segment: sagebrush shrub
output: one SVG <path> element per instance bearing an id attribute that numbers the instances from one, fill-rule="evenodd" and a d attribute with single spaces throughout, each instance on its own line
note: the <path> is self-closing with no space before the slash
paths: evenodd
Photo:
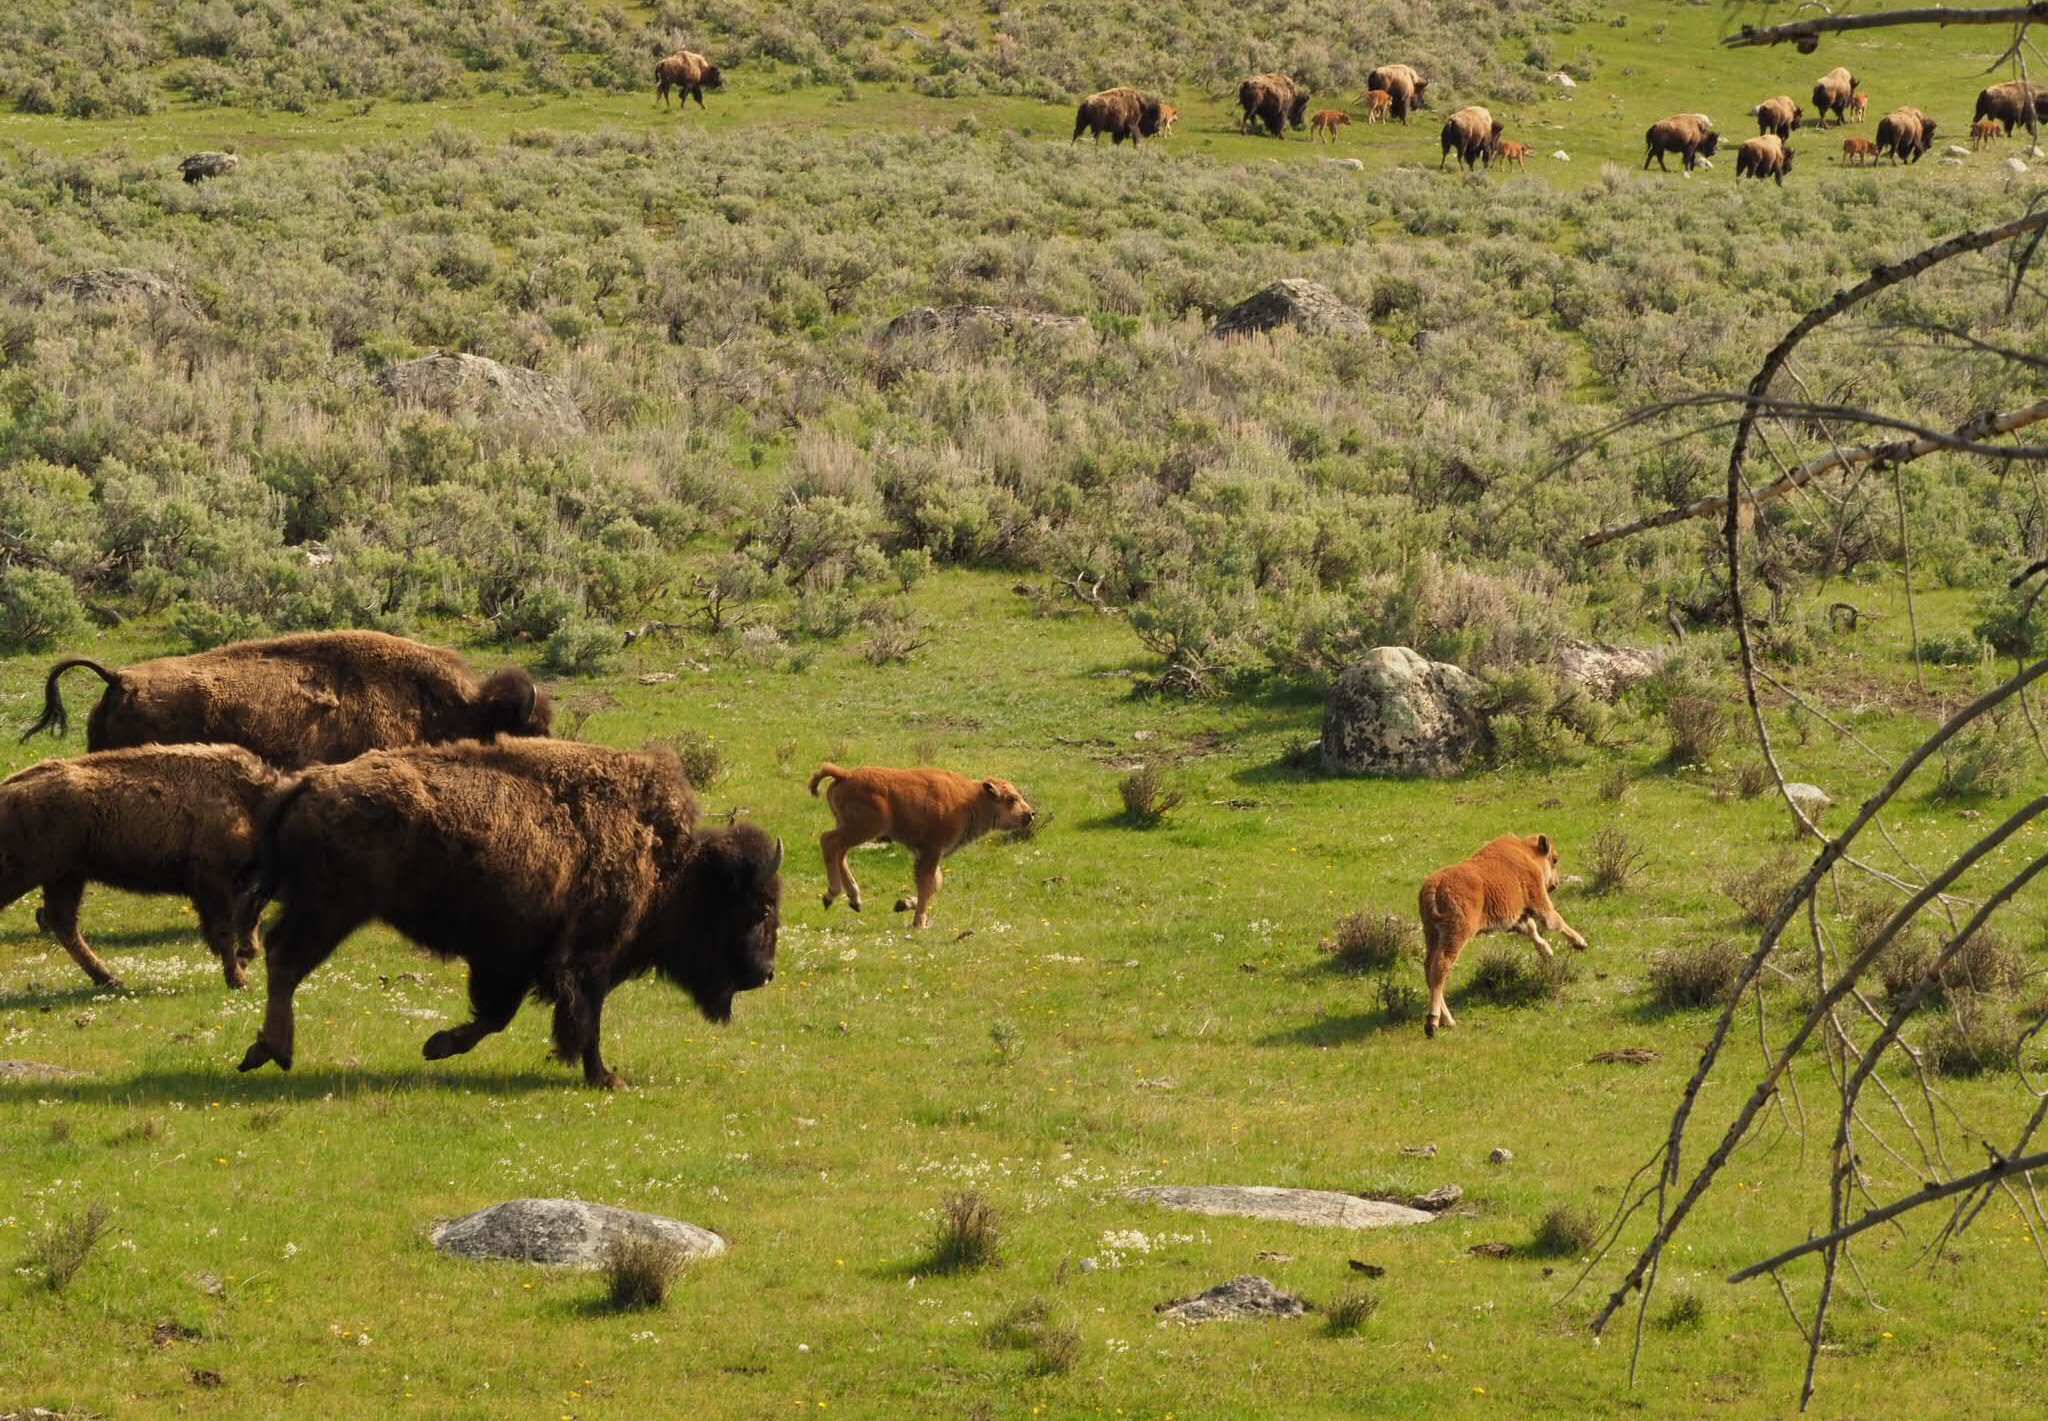
<path id="1" fill-rule="evenodd" d="M 1661 1006 L 1675 1010 L 1689 1010 L 1725 1004 L 1748 955 L 1737 945 L 1725 940 L 1711 940 L 1661 951 L 1652 960 L 1648 974 L 1652 997 Z"/>
<path id="2" fill-rule="evenodd" d="M 1359 911 L 1348 914 L 1338 921 L 1331 937 L 1323 941 L 1321 947 L 1341 969 L 1358 974 L 1387 971 L 1415 952 L 1420 942 L 1419 930 L 1412 918 L 1392 913 Z"/>

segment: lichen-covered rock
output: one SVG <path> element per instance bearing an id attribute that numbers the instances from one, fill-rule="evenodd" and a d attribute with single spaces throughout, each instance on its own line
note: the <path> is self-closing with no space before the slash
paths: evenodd
<path id="1" fill-rule="evenodd" d="M 1162 1315 L 1162 1321 L 1191 1325 L 1222 1320 L 1266 1319 L 1300 1317 L 1307 1311 L 1307 1305 L 1297 1296 L 1279 1289 L 1267 1279 L 1254 1275 L 1241 1275 L 1197 1295 L 1160 1304 L 1155 1310 Z"/>
<path id="2" fill-rule="evenodd" d="M 726 1242 L 711 1231 L 678 1220 L 574 1200 L 556 1199 L 517 1199 L 436 1224 L 429 1235 L 437 1250 L 465 1258 L 519 1261 L 589 1269 L 602 1266 L 609 1243 L 620 1237 L 637 1236 L 668 1242 L 693 1261 L 723 1254 Z"/>
<path id="3" fill-rule="evenodd" d="M 1353 775 L 1451 775 L 1463 769 L 1478 750 L 1484 737 L 1484 722 L 1478 706 L 1481 684 L 1462 669 L 1447 663 L 1432 662 L 1406 647 L 1379 647 L 1344 671 L 1329 697 L 1322 728 L 1321 763 L 1327 773 Z"/>
<path id="4" fill-rule="evenodd" d="M 1360 1229 L 1429 1223 L 1435 1215 L 1399 1204 L 1330 1191 L 1264 1186 L 1213 1185 L 1160 1185 L 1125 1189 L 1122 1196 L 1183 1211 L 1218 1216 L 1248 1217 L 1315 1227 Z"/>
<path id="5" fill-rule="evenodd" d="M 1364 336 L 1372 332 L 1367 318 L 1317 282 L 1299 279 L 1282 279 L 1220 314 L 1209 334 L 1220 337 L 1266 332 L 1283 325 L 1292 325 L 1310 333 Z"/>
<path id="6" fill-rule="evenodd" d="M 1668 651 L 1592 642 L 1569 637 L 1560 638 L 1553 650 L 1552 663 L 1561 678 L 1606 701 L 1612 701 L 1635 685 L 1655 675 L 1668 659 Z"/>
<path id="7" fill-rule="evenodd" d="M 377 387 L 400 403 L 450 411 L 462 409 L 480 416 L 514 416 L 562 433 L 581 433 L 586 425 L 564 382 L 546 374 L 465 353 L 441 352 L 418 359 L 394 363 L 377 372 Z"/>

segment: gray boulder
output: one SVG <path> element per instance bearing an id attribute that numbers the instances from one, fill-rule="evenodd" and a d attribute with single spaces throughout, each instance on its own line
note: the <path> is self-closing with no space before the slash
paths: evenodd
<path id="1" fill-rule="evenodd" d="M 1361 336 L 1372 333 L 1368 319 L 1317 282 L 1299 279 L 1281 279 L 1219 315 L 1209 334 L 1219 338 L 1270 331 L 1284 325 L 1292 325 L 1310 333 Z"/>
<path id="2" fill-rule="evenodd" d="M 636 1236 L 669 1242 L 692 1261 L 718 1256 L 726 1250 L 725 1240 L 711 1231 L 678 1220 L 578 1201 L 559 1199 L 517 1199 L 435 1224 L 429 1236 L 442 1253 L 473 1259 L 518 1261 L 589 1269 L 602 1266 L 607 1247 L 614 1239 Z"/>
<path id="3" fill-rule="evenodd" d="M 239 156 L 223 152 L 205 151 L 188 156 L 179 163 L 179 171 L 187 184 L 196 184 L 206 179 L 221 177 L 233 172 L 239 166 Z"/>
<path id="4" fill-rule="evenodd" d="M 1592 642 L 1563 636 L 1553 649 L 1552 664 L 1560 678 L 1605 701 L 1613 701 L 1630 688 L 1655 675 L 1667 661 L 1669 653 L 1663 650 Z"/>
<path id="5" fill-rule="evenodd" d="M 444 412 L 467 411 L 480 417 L 505 416 L 524 419 L 560 433 L 581 433 L 585 422 L 565 384 L 554 376 L 465 353 L 440 352 L 433 355 L 386 366 L 376 376 L 377 387 L 400 404 L 438 409 Z"/>
<path id="6" fill-rule="evenodd" d="M 1350 775 L 1452 775 L 1465 767 L 1482 744 L 1485 724 L 1477 706 L 1482 687 L 1476 679 L 1452 664 L 1431 662 L 1405 646 L 1376 648 L 1343 672 L 1329 698 L 1322 727 L 1321 762 L 1326 773 Z"/>
<path id="7" fill-rule="evenodd" d="M 82 1078 L 86 1073 L 54 1064 L 23 1060 L 0 1060 L 0 1081 L 53 1080 Z"/>
<path id="8" fill-rule="evenodd" d="M 1429 1223 L 1435 1216 L 1422 1210 L 1338 1192 L 1264 1186 L 1205 1185 L 1201 1186 L 1167 1185 L 1131 1188 L 1122 1191 L 1124 1197 L 1183 1211 L 1215 1216 L 1248 1217 L 1308 1226 L 1360 1229 Z"/>
<path id="9" fill-rule="evenodd" d="M 1267 1279 L 1253 1275 L 1241 1275 L 1195 1296 L 1174 1300 L 1156 1307 L 1163 1320 L 1189 1325 L 1228 1320 L 1257 1320 L 1301 1317 L 1308 1309 L 1300 1297 L 1280 1290 Z"/>

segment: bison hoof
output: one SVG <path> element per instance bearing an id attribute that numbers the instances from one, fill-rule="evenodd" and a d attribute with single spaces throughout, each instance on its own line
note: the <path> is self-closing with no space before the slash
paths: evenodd
<path id="1" fill-rule="evenodd" d="M 248 1072 L 256 1069 L 269 1062 L 274 1061 L 283 1069 L 289 1071 L 291 1067 L 290 1055 L 278 1053 L 259 1037 L 248 1050 L 238 1068 L 242 1072 Z"/>
<path id="2" fill-rule="evenodd" d="M 462 1053 L 466 1048 L 453 1030 L 444 1030 L 435 1033 L 427 1039 L 423 1046 L 423 1057 L 428 1060 L 438 1060 Z"/>
<path id="3" fill-rule="evenodd" d="M 1436 1034 L 1438 1022 L 1432 1017 L 1425 1020 L 1425 1032 L 1426 1038 L 1433 1038 Z"/>
<path id="4" fill-rule="evenodd" d="M 900 898 L 894 904 L 893 911 L 900 912 L 911 911 L 915 906 L 914 900 L 906 898 Z"/>
<path id="5" fill-rule="evenodd" d="M 835 900 L 831 894 L 828 893 L 822 896 L 822 906 L 826 909 L 830 909 L 833 905 Z"/>
<path id="6" fill-rule="evenodd" d="M 594 1088 L 606 1090 L 616 1090 L 624 1088 L 626 1083 L 623 1077 L 608 1068 L 600 1072 L 586 1075 L 587 1084 Z"/>

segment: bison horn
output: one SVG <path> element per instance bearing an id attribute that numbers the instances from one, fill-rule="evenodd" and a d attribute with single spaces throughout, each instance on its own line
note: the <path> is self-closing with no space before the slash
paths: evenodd
<path id="1" fill-rule="evenodd" d="M 774 856 L 769 869 L 771 875 L 779 873 L 784 857 L 784 848 L 782 839 L 777 837 Z"/>

